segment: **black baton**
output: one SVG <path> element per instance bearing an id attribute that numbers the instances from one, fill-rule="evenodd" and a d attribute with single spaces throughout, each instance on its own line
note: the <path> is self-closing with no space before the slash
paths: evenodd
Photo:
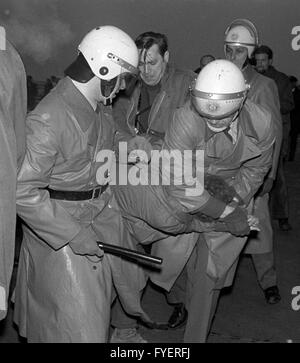
<path id="1" fill-rule="evenodd" d="M 98 246 L 105 252 L 118 255 L 120 256 L 129 257 L 135 259 L 142 260 L 147 262 L 151 262 L 157 264 L 162 264 L 162 258 L 156 257 L 143 253 L 138 252 L 134 250 L 114 245 L 101 242 L 98 241 Z"/>

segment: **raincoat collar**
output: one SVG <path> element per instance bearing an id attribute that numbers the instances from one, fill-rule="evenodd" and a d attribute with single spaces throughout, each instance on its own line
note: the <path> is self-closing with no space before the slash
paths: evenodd
<path id="1" fill-rule="evenodd" d="M 247 136 L 259 141 L 259 137 L 255 129 L 251 120 L 250 113 L 245 110 L 246 105 L 244 105 L 242 110 L 239 115 L 237 121 L 237 125 L 238 129 L 241 128 L 243 129 L 245 136 Z M 205 121 L 203 119 L 203 121 L 205 125 L 205 142 L 209 141 L 212 137 L 216 135 L 216 133 L 211 130 L 207 125 Z"/>
<path id="2" fill-rule="evenodd" d="M 239 115 L 240 120 L 239 119 L 240 124 L 244 131 L 246 136 L 250 137 L 256 140 L 257 141 L 259 141 L 259 136 L 256 131 L 251 120 L 250 113 L 244 111 L 243 113 L 243 117 L 241 117 L 241 119 Z M 246 105 L 243 106 L 245 109 Z M 247 104 L 247 100 L 246 103 Z"/>
<path id="3" fill-rule="evenodd" d="M 243 154 L 242 160 L 247 160 L 251 156 L 255 156 L 260 154 L 260 152 L 256 145 L 256 141 L 254 142 L 252 141 L 255 140 L 260 140 L 252 124 L 250 114 L 247 110 L 243 109 L 238 118 L 237 123 L 238 131 L 236 145 L 240 144 L 240 141 L 244 134 L 243 142 L 245 151 Z M 218 158 L 223 158 L 223 153 L 218 145 L 217 145 L 220 141 L 219 137 L 223 134 L 223 132 L 215 133 L 209 129 L 205 122 L 205 142 L 207 145 L 207 155 L 211 157 Z M 214 140 L 213 138 L 218 138 Z M 236 146 L 233 147 L 236 148 Z"/>
<path id="4" fill-rule="evenodd" d="M 256 131 L 251 120 L 251 117 L 249 112 L 247 109 L 247 99 L 238 117 L 237 121 L 237 125 L 238 131 L 241 127 L 244 132 L 245 136 L 247 136 L 256 140 L 259 141 L 259 136 Z M 205 121 L 197 112 L 191 102 L 190 108 L 191 106 L 192 112 L 193 112 L 200 117 L 204 125 L 204 140 L 206 143 L 213 137 L 217 135 L 217 133 L 213 132 L 207 125 Z"/>
<path id="5" fill-rule="evenodd" d="M 216 135 L 216 133 L 211 130 L 207 125 L 205 121 L 203 119 L 203 121 L 205 125 L 205 142 L 208 142 L 212 137 Z"/>
<path id="6" fill-rule="evenodd" d="M 88 129 L 91 124 L 91 121 L 94 121 L 97 114 L 93 109 L 90 103 L 78 89 L 74 85 L 69 77 L 64 77 L 58 84 L 56 90 L 61 95 L 64 100 L 75 112 L 77 120 L 82 130 L 85 131 Z"/>
<path id="7" fill-rule="evenodd" d="M 248 64 L 242 71 L 244 77 L 247 84 L 250 84 L 253 78 L 258 75 L 258 72 L 254 69 L 252 65 Z"/>

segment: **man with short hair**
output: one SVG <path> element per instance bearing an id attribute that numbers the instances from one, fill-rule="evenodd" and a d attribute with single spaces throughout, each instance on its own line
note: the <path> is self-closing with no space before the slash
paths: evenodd
<path id="1" fill-rule="evenodd" d="M 284 161 L 288 158 L 289 148 L 290 120 L 290 112 L 294 109 L 294 104 L 291 84 L 287 75 L 277 70 L 273 65 L 273 52 L 271 48 L 265 45 L 261 45 L 255 50 L 254 55 L 256 66 L 256 70 L 263 75 L 274 80 L 278 89 L 280 104 L 280 110 L 282 121 L 282 142 L 277 173 L 274 185 L 271 191 L 270 198 L 271 213 L 273 218 L 278 220 L 279 226 L 282 231 L 288 231 L 292 229 L 291 225 L 289 224 L 288 193 L 284 171 Z"/>
<path id="2" fill-rule="evenodd" d="M 113 115 L 118 128 L 132 135 L 145 135 L 151 143 L 153 148 L 160 148 L 162 144 L 166 131 L 172 119 L 174 111 L 185 103 L 189 95 L 191 87 L 197 75 L 190 70 L 178 69 L 169 63 L 170 54 L 168 47 L 168 38 L 163 34 L 150 31 L 141 34 L 136 38 L 135 42 L 139 51 L 139 61 L 140 79 L 134 84 L 129 85 L 128 90 L 125 94 L 118 95 L 113 105 Z M 141 342 L 146 341 L 136 332 L 136 320 L 131 317 L 125 315 L 121 306 L 117 301 L 112 310 L 112 325 L 117 328 L 113 331 L 112 342 Z M 168 298 L 168 302 L 177 304 L 178 298 L 171 295 Z"/>
<path id="3" fill-rule="evenodd" d="M 215 57 L 213 55 L 207 54 L 205 55 L 203 55 L 200 59 L 200 63 L 199 63 L 200 65 L 194 72 L 198 74 L 203 68 L 205 66 L 209 63 L 215 60 Z"/>
<path id="4" fill-rule="evenodd" d="M 139 62 L 140 78 L 126 94 L 120 94 L 116 99 L 113 106 L 113 113 L 115 121 L 119 127 L 134 135 L 139 134 L 147 135 L 151 140 L 160 143 L 163 139 L 166 130 L 172 117 L 174 110 L 185 102 L 189 94 L 190 89 L 192 82 L 196 79 L 196 74 L 189 70 L 184 70 L 176 68 L 169 63 L 170 54 L 168 48 L 168 42 L 167 37 L 163 34 L 152 32 L 146 32 L 141 34 L 136 38 L 135 42 L 139 51 Z"/>

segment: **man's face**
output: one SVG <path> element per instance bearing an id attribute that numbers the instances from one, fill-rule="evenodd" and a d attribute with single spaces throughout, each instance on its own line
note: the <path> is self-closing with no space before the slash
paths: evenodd
<path id="1" fill-rule="evenodd" d="M 245 62 L 248 56 L 248 51 L 246 47 L 239 46 L 235 46 L 229 45 L 227 44 L 225 48 L 225 53 L 226 59 L 231 61 L 232 62 L 240 69 L 242 69 Z"/>
<path id="2" fill-rule="evenodd" d="M 223 131 L 229 127 L 236 116 L 236 114 L 235 114 L 226 118 L 218 120 L 214 119 L 204 118 L 205 121 L 208 127 L 213 131 L 217 133 Z"/>
<path id="3" fill-rule="evenodd" d="M 269 59 L 267 54 L 263 53 L 261 54 L 255 54 L 256 68 L 255 66 L 256 70 L 260 73 L 262 73 L 266 72 L 271 64 L 271 63 L 270 59 Z"/>
<path id="4" fill-rule="evenodd" d="M 109 98 L 111 102 L 113 100 L 112 99 L 116 97 L 117 93 L 121 90 L 125 89 L 126 85 L 125 78 L 125 74 L 122 74 L 109 81 L 101 80 L 99 78 L 101 90 L 98 101 L 103 102 L 101 103 L 107 104 L 107 98 Z"/>
<path id="5" fill-rule="evenodd" d="M 169 56 L 168 50 L 163 56 L 159 53 L 159 49 L 157 44 L 155 44 L 148 49 L 149 50 L 141 49 L 139 51 L 139 64 L 138 66 L 140 71 L 140 75 L 143 81 L 148 85 L 153 86 L 159 83 L 164 74 L 168 62 Z"/>
<path id="6" fill-rule="evenodd" d="M 211 62 L 214 61 L 214 58 L 210 56 L 204 56 L 202 59 L 201 57 L 200 64 L 201 69 Z"/>

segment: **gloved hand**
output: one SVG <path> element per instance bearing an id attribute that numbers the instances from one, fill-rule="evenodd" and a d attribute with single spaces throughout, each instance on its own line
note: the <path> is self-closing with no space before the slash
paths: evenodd
<path id="1" fill-rule="evenodd" d="M 83 227 L 81 231 L 69 242 L 69 245 L 73 252 L 78 255 L 83 255 L 96 256 L 100 258 L 102 258 L 104 254 L 103 250 L 99 248 L 99 247 L 96 241 L 97 241 L 97 237 L 95 233 L 88 228 L 87 227 Z"/>
<path id="2" fill-rule="evenodd" d="M 128 162 L 135 163 L 141 162 L 144 163 L 148 164 L 151 158 L 151 153 L 152 147 L 150 143 L 145 137 L 137 135 L 129 140 L 127 144 L 127 148 L 129 156 L 128 158 Z M 147 158 L 144 157 L 147 155 Z M 132 151 L 135 150 L 134 152 Z"/>
<path id="3" fill-rule="evenodd" d="M 258 195 L 259 196 L 261 197 L 270 192 L 272 188 L 274 183 L 274 179 L 272 178 L 266 178 L 262 186 L 261 187 L 259 192 Z"/>
<path id="4" fill-rule="evenodd" d="M 236 236 L 244 236 L 249 234 L 250 232 L 250 227 L 248 221 L 248 214 L 246 209 L 242 207 L 236 207 L 232 212 L 225 217 L 219 220 L 222 222 L 226 225 L 228 231 L 232 234 Z"/>

